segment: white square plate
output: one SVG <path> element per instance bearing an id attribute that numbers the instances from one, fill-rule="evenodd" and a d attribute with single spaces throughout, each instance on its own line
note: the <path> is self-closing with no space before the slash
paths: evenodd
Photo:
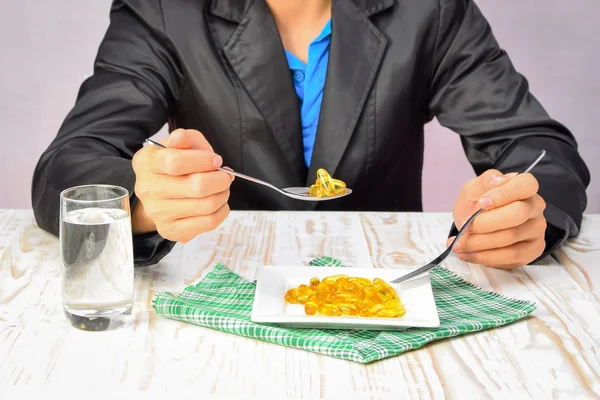
<path id="1" fill-rule="evenodd" d="M 318 315 L 305 315 L 303 305 L 285 303 L 284 297 L 287 290 L 303 283 L 307 285 L 312 277 L 324 278 L 328 276 L 339 274 L 345 274 L 352 277 L 364 277 L 372 280 L 377 277 L 387 282 L 411 271 L 407 269 L 397 270 L 376 268 L 288 266 L 281 266 L 265 265 L 258 270 L 256 292 L 251 315 L 251 321 L 258 323 L 273 323 L 283 326 L 301 328 L 347 329 L 374 330 L 398 330 L 414 327 L 436 328 L 440 325 L 439 318 L 428 274 L 393 286 L 396 290 L 406 310 L 406 314 L 399 318 L 370 318 L 354 316 L 337 316 L 333 317 Z"/>

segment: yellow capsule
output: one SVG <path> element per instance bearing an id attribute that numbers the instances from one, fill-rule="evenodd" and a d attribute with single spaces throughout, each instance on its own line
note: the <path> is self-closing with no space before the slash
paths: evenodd
<path id="1" fill-rule="evenodd" d="M 316 292 L 317 297 L 321 300 L 323 300 L 329 294 L 330 290 L 330 289 L 329 285 L 325 282 L 323 280 L 318 286 Z"/>
<path id="2" fill-rule="evenodd" d="M 338 307 L 335 305 L 327 303 L 320 303 L 318 307 L 318 312 L 321 314 L 329 316 L 341 316 L 342 314 L 342 310 Z"/>
<path id="3" fill-rule="evenodd" d="M 320 283 L 320 282 L 319 278 L 313 277 L 310 281 L 310 287 L 312 291 L 316 292 L 317 288 Z"/>
<path id="4" fill-rule="evenodd" d="M 373 279 L 373 285 L 377 286 L 381 286 L 381 288 L 388 291 L 392 293 L 396 293 L 396 292 L 393 287 L 390 286 L 387 282 L 382 279 L 378 278 L 374 278 L 376 279 Z"/>
<path id="5" fill-rule="evenodd" d="M 355 292 L 356 297 L 360 300 L 366 299 L 365 298 L 365 293 L 363 289 L 361 288 L 357 288 Z"/>
<path id="6" fill-rule="evenodd" d="M 309 302 L 308 301 L 305 305 L 305 314 L 308 315 L 315 315 L 317 311 L 317 305 L 313 303 Z"/>
<path id="7" fill-rule="evenodd" d="M 369 308 L 370 315 L 371 314 L 373 315 L 376 314 L 379 310 L 383 309 L 383 305 L 381 304 L 375 304 Z"/>
<path id="8" fill-rule="evenodd" d="M 371 286 L 372 284 L 371 280 L 366 278 L 354 277 L 355 278 L 350 278 L 349 281 L 362 288 L 363 288 L 366 286 Z"/>
<path id="9" fill-rule="evenodd" d="M 369 308 L 360 308 L 359 311 L 359 316 L 364 317 L 371 317 L 372 315 L 369 310 Z"/>
<path id="10" fill-rule="evenodd" d="M 376 314 L 377 317 L 388 318 L 402 317 L 406 312 L 402 310 L 390 309 L 380 309 Z"/>
<path id="11" fill-rule="evenodd" d="M 297 298 L 296 302 L 300 304 L 305 304 L 309 297 L 309 294 L 299 294 Z"/>
<path id="12" fill-rule="evenodd" d="M 319 302 L 320 302 L 316 294 L 311 294 L 305 303 L 305 311 L 308 313 L 308 311 L 314 309 L 315 313 L 316 312 Z M 310 315 L 314 315 L 314 312 L 313 314 L 309 314 Z"/>
<path id="13" fill-rule="evenodd" d="M 386 290 L 381 290 L 377 292 L 378 296 L 385 302 L 388 301 L 393 300 L 396 298 L 393 294 Z"/>
<path id="14" fill-rule="evenodd" d="M 350 292 L 354 291 L 355 287 L 347 278 L 341 278 L 336 281 L 336 283 L 337 287 L 341 290 L 346 292 Z"/>
<path id="15" fill-rule="evenodd" d="M 393 298 L 398 296 L 397 295 L 395 289 L 386 282 L 379 278 L 375 278 L 373 281 L 373 285 L 377 287 L 378 291 L 382 291 L 386 293 L 388 296 Z"/>
<path id="16" fill-rule="evenodd" d="M 358 315 L 359 311 L 359 309 L 357 305 L 353 303 L 340 303 L 336 305 L 341 309 L 343 314 L 346 315 L 352 315 L 350 316 Z"/>
<path id="17" fill-rule="evenodd" d="M 314 184 L 310 186 L 309 190 L 309 194 L 311 197 L 322 198 L 326 196 L 326 195 L 323 188 L 319 185 L 318 184 Z"/>
<path id="18" fill-rule="evenodd" d="M 331 301 L 334 302 L 351 302 L 353 303 L 358 301 L 359 300 L 354 294 L 345 292 L 337 291 L 339 292 L 332 293 L 330 296 Z"/>
<path id="19" fill-rule="evenodd" d="M 343 181 L 336 179 L 332 179 L 333 185 L 333 195 L 337 195 L 345 193 L 346 189 L 346 185 Z"/>
<path id="20" fill-rule="evenodd" d="M 323 282 L 325 282 L 329 284 L 333 284 L 337 282 L 339 279 L 344 278 L 348 279 L 348 276 L 343 274 L 338 274 L 336 275 L 330 276 L 323 279 Z"/>
<path id="21" fill-rule="evenodd" d="M 290 303 L 297 303 L 297 301 L 299 293 L 297 288 L 292 288 L 287 291 L 285 295 L 285 300 Z"/>
<path id="22" fill-rule="evenodd" d="M 395 312 L 396 314 L 400 314 L 404 315 L 406 311 L 404 307 L 399 303 L 394 303 L 396 304 L 391 304 L 384 306 L 384 309 L 388 311 Z"/>
<path id="23" fill-rule="evenodd" d="M 303 295 L 305 294 L 309 294 L 311 291 L 310 287 L 306 285 L 302 284 L 298 286 L 298 290 L 299 294 Z"/>
<path id="24" fill-rule="evenodd" d="M 364 295 L 365 293 L 365 298 L 369 299 L 375 296 L 376 296 L 376 292 L 372 286 L 365 286 L 363 289 Z"/>
<path id="25" fill-rule="evenodd" d="M 383 299 L 379 296 L 378 292 L 371 286 L 370 286 L 363 288 L 365 295 L 365 299 L 367 299 L 371 302 L 376 304 L 380 304 L 383 303 Z"/>
<path id="26" fill-rule="evenodd" d="M 402 304 L 398 298 L 393 298 L 395 299 L 386 300 L 384 303 L 384 307 L 387 308 L 398 307 L 402 307 Z"/>

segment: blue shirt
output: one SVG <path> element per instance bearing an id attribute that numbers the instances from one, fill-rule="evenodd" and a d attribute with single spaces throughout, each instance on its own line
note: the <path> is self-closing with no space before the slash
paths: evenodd
<path id="1" fill-rule="evenodd" d="M 328 62 L 329 54 L 331 31 L 331 19 L 325 26 L 320 34 L 310 43 L 308 51 L 308 59 L 306 64 L 289 52 L 285 51 L 289 67 L 292 73 L 295 90 L 299 99 L 305 162 L 308 167 L 310 165 L 316 134 L 320 112 Z"/>

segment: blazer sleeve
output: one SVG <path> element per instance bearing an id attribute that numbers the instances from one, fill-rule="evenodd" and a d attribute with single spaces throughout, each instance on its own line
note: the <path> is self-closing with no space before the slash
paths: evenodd
<path id="1" fill-rule="evenodd" d="M 546 202 L 545 217 L 548 223 L 546 234 L 546 248 L 541 258 L 553 252 L 567 239 L 578 234 L 587 203 L 586 190 L 590 179 L 589 172 L 577 149 L 577 144 L 571 132 L 564 126 L 550 117 L 529 90 L 527 80 L 515 70 L 508 55 L 499 46 L 486 19 L 472 0 L 439 0 L 439 24 L 434 53 L 429 107 L 432 114 L 436 116 L 440 124 L 458 133 L 467 157 L 478 176 L 488 169 L 495 168 L 505 173 L 518 171 L 530 164 L 542 148 L 548 153 L 532 172 L 540 184 L 539 193 Z M 456 227 L 452 226 L 451 235 L 456 234 Z"/>
<path id="2" fill-rule="evenodd" d="M 160 130 L 167 121 L 183 80 L 163 28 L 159 0 L 117 0 L 112 3 L 110 14 L 110 24 L 100 45 L 94 64 L 93 75 L 81 85 L 75 104 L 61 126 L 57 135 L 41 156 L 35 169 L 32 182 L 32 201 L 35 218 L 40 228 L 56 235 L 59 230 L 59 196 L 61 191 L 70 187 L 88 184 L 109 184 L 121 186 L 129 190 L 132 211 L 138 201 L 134 193 L 135 177 L 131 161 L 135 152 L 142 147 L 144 139 L 150 137 Z M 166 240 L 156 233 L 134 236 L 134 259 L 137 266 L 155 264 L 171 250 L 175 243 Z"/>

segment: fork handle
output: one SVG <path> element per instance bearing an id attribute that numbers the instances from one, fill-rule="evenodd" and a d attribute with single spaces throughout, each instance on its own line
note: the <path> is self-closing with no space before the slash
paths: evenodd
<path id="1" fill-rule="evenodd" d="M 395 284 L 399 283 L 404 282 L 414 277 L 422 274 L 427 272 L 441 264 L 450 254 L 454 246 L 470 224 L 482 211 L 484 210 L 480 209 L 472 215 L 466 222 L 458 233 L 450 245 L 441 254 L 429 263 L 424 266 L 419 268 L 390 282 Z"/>

